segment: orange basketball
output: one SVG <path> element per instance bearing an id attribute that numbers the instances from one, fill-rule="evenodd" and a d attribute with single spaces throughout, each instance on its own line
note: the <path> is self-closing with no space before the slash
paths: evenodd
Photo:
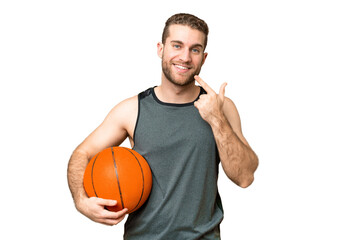
<path id="1" fill-rule="evenodd" d="M 108 210 L 113 211 L 119 211 L 124 208 L 128 208 L 128 213 L 134 212 L 142 206 L 148 197 L 150 193 L 152 185 L 152 176 L 150 167 L 144 158 L 137 152 L 131 149 L 123 147 L 112 147 L 103 150 L 92 158 L 86 168 L 84 175 L 84 187 L 86 192 L 89 197 L 97 197 L 105 199 L 117 200 L 117 205 L 112 207 L 107 207 Z"/>

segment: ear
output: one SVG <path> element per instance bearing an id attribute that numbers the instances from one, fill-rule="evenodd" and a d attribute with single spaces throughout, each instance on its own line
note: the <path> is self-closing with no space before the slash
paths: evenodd
<path id="1" fill-rule="evenodd" d="M 157 45 L 157 54 L 162 60 L 164 45 L 160 42 L 158 42 Z"/>
<path id="2" fill-rule="evenodd" d="M 208 55 L 209 54 L 205 52 L 203 57 L 201 65 L 203 65 L 204 64 L 206 59 Z"/>

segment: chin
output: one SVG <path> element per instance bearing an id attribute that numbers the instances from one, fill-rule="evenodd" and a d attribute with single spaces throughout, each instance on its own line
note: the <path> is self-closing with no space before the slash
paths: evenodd
<path id="1" fill-rule="evenodd" d="M 181 86 L 186 86 L 190 85 L 194 83 L 195 79 L 194 78 L 192 79 L 188 79 L 184 81 L 183 79 L 183 81 L 179 80 L 170 79 L 168 80 L 174 84 L 174 85 Z"/>

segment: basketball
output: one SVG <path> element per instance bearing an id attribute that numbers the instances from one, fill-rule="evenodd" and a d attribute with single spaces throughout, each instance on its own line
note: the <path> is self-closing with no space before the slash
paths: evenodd
<path id="1" fill-rule="evenodd" d="M 152 185 L 152 177 L 151 170 L 146 160 L 138 153 L 131 149 L 123 147 L 112 147 L 103 150 L 94 156 L 87 165 L 84 175 L 84 189 L 89 197 L 97 197 L 105 199 L 117 200 L 117 205 L 107 207 L 108 210 L 116 212 L 126 208 L 128 209 L 128 213 L 134 212 L 142 206 L 147 199 L 150 193 Z"/>

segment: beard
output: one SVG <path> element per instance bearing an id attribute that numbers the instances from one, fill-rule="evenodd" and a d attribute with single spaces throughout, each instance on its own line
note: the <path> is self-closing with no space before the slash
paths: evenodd
<path id="1" fill-rule="evenodd" d="M 201 67 L 200 65 L 193 73 L 189 73 L 189 76 L 183 80 L 177 80 L 174 72 L 172 70 L 171 72 L 172 63 L 170 62 L 164 61 L 164 57 L 162 60 L 162 69 L 163 73 L 168 80 L 172 83 L 177 86 L 186 86 L 194 82 L 195 81 L 194 77 L 200 73 Z"/>

